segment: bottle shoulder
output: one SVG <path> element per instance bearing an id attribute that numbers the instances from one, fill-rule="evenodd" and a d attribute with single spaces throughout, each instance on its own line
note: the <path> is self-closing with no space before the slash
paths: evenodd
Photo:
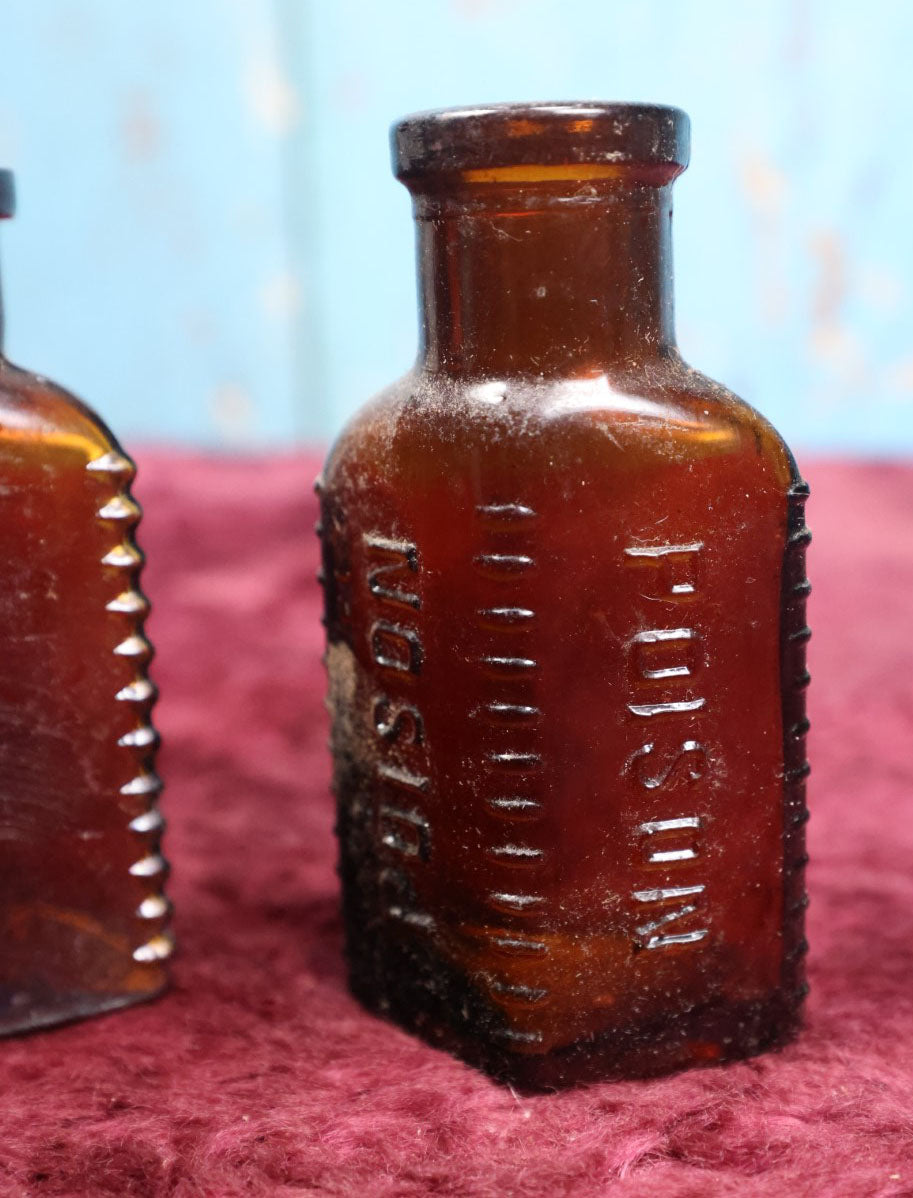
<path id="1" fill-rule="evenodd" d="M 58 449 L 74 453 L 88 461 L 108 452 L 123 453 L 118 441 L 98 415 L 83 401 L 47 378 L 14 365 L 0 357 L 0 443 L 16 443 L 20 450 L 25 442 L 34 443 L 36 453 Z"/>
<path id="2" fill-rule="evenodd" d="M 784 490 L 799 480 L 795 461 L 782 437 L 758 411 L 727 388 L 693 368 L 676 355 L 636 369 L 583 377 L 548 379 L 529 377 L 465 380 L 415 370 L 396 381 L 358 411 L 343 429 L 328 457 L 327 473 L 343 465 L 390 462 L 419 455 L 473 456 L 487 448 L 500 452 L 511 443 L 525 459 L 541 458 L 545 462 L 573 459 L 595 471 L 616 466 L 629 470 L 639 461 L 659 460 L 694 465 L 734 456 L 757 465 Z"/>
<path id="3" fill-rule="evenodd" d="M 331 445 L 323 474 L 331 473 L 335 466 L 355 456 L 377 451 L 384 442 L 392 439 L 400 429 L 404 413 L 417 402 L 424 407 L 425 392 L 418 371 L 412 371 L 402 376 L 363 404 L 348 418 Z"/>
<path id="4" fill-rule="evenodd" d="M 773 468 L 787 487 L 802 480 L 794 457 L 784 438 L 769 420 L 750 403 L 725 386 L 693 367 L 676 354 L 669 359 L 666 371 L 658 381 L 660 402 L 675 408 L 698 427 L 699 433 L 711 442 L 717 440 L 722 444 L 732 443 L 752 447 L 757 458 L 762 459 Z"/>

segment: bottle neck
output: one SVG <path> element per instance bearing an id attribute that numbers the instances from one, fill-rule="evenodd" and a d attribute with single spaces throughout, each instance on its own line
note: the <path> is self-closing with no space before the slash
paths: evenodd
<path id="1" fill-rule="evenodd" d="M 487 196 L 419 194 L 415 195 L 422 330 L 419 362 L 424 369 L 462 377 L 487 377 L 520 374 L 547 377 L 586 376 L 653 360 L 674 351 L 671 239 L 671 183 L 614 183 L 597 187 L 578 184 L 577 191 L 525 188 L 486 187 Z"/>

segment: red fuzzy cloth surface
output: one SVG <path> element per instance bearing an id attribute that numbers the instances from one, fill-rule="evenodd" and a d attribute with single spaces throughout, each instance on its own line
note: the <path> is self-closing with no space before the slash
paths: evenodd
<path id="1" fill-rule="evenodd" d="M 362 1011 L 346 991 L 340 946 L 315 568 L 313 458 L 212 460 L 141 453 L 137 492 L 147 511 L 140 538 L 151 559 L 145 579 L 156 607 L 149 629 L 156 643 L 170 855 L 180 948 L 173 990 L 157 1003 L 0 1044 L 0 1195 L 226 1198 L 236 1195 L 464 1196 L 468 1198 L 753 1195 L 879 1198 L 913 1191 L 913 467 L 806 462 L 812 489 L 812 721 L 810 981 L 806 1031 L 797 1046 L 755 1060 L 651 1081 L 604 1084 L 551 1096 L 521 1097 Z"/>

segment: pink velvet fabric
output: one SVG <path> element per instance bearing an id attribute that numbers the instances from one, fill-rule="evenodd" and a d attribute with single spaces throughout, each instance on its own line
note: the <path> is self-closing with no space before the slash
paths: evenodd
<path id="1" fill-rule="evenodd" d="M 646 1082 L 605 1084 L 553 1096 L 521 1097 L 363 1012 L 346 992 L 340 949 L 315 571 L 313 457 L 223 461 L 140 454 L 148 588 L 157 606 L 149 628 L 157 643 L 170 856 L 181 946 L 173 992 L 153 1005 L 0 1044 L 0 1195 L 226 1198 L 236 1195 L 464 1196 L 468 1198 L 754 1195 L 879 1198 L 913 1191 L 913 467 L 809 462 L 813 625 L 810 976 L 807 1030 L 798 1046 L 749 1062 Z"/>

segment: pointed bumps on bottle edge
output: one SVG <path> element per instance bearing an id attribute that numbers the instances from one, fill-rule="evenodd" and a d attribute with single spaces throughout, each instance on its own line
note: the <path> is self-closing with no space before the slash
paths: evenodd
<path id="1" fill-rule="evenodd" d="M 135 475 L 135 467 L 128 457 L 112 450 L 86 463 L 88 472 L 113 484 L 115 490 L 102 501 L 96 511 L 96 518 L 120 538 L 102 557 L 100 564 L 120 575 L 127 574 L 127 580 L 105 605 L 111 615 L 127 618 L 127 630 L 112 650 L 120 658 L 133 663 L 135 676 L 115 693 L 114 701 L 138 705 L 138 725 L 118 738 L 117 747 L 141 754 L 140 771 L 120 786 L 120 796 L 127 800 L 145 800 L 149 805 L 129 821 L 128 828 L 134 835 L 148 839 L 145 853 L 130 865 L 130 876 L 146 880 L 155 888 L 141 901 L 134 914 L 139 920 L 159 922 L 164 926 L 132 950 L 133 960 L 139 964 L 157 964 L 169 958 L 175 943 L 166 925 L 172 906 L 161 890 L 168 872 L 168 863 L 159 851 L 159 841 L 165 825 L 156 803 L 163 784 L 151 767 L 151 760 L 160 740 L 148 714 L 158 694 L 145 671 L 154 651 L 141 626 L 150 606 L 137 584 L 137 576 L 144 562 L 143 555 L 133 541 L 133 529 L 141 517 L 141 509 L 130 493 L 130 484 Z"/>

